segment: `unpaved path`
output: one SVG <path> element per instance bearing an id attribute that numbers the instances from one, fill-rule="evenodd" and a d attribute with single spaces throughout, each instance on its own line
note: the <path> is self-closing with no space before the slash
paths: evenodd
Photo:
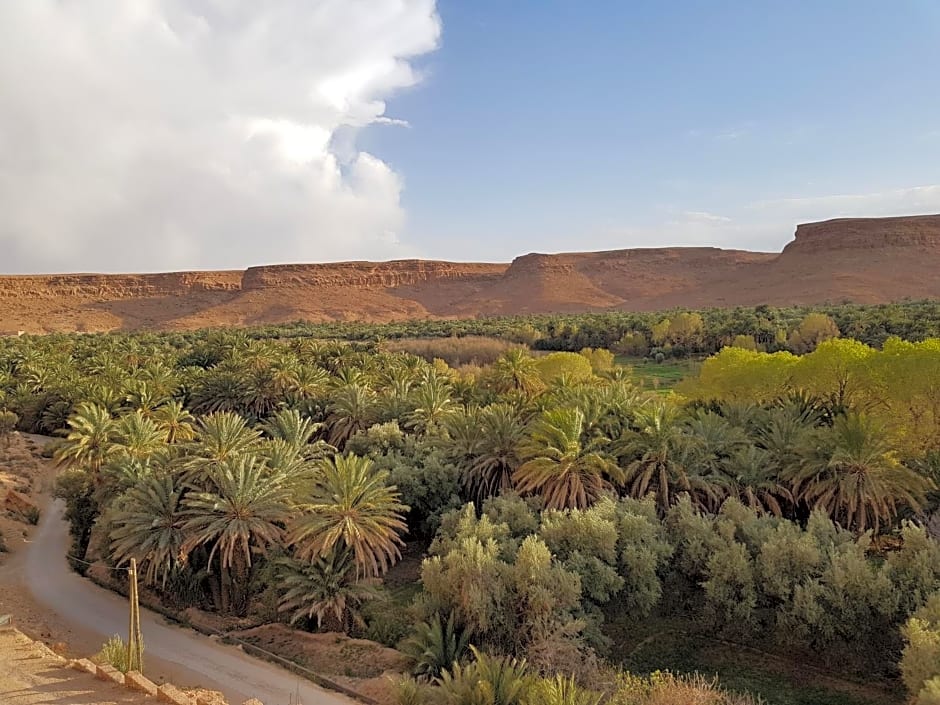
<path id="1" fill-rule="evenodd" d="M 141 608 L 141 622 L 145 648 L 145 671 L 154 680 L 168 680 L 185 687 L 198 686 L 222 692 L 232 705 L 236 705 L 251 697 L 257 698 L 267 705 L 349 705 L 355 702 L 347 697 L 329 692 L 285 670 L 249 656 L 236 647 L 222 644 L 191 630 L 169 625 L 159 615 Z M 111 635 L 126 633 L 128 621 L 127 600 L 77 575 L 69 568 L 65 556 L 70 541 L 61 500 L 56 500 L 46 507 L 36 534 L 26 550 L 22 568 L 26 586 L 40 605 L 49 611 L 48 619 L 66 627 L 83 643 L 101 643 Z"/>

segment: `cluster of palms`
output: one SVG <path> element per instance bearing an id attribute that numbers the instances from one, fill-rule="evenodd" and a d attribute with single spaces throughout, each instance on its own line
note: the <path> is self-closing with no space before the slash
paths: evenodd
<path id="1" fill-rule="evenodd" d="M 373 471 L 369 459 L 339 454 L 324 442 L 312 442 L 318 427 L 293 409 L 279 410 L 257 429 L 233 412 L 214 412 L 197 419 L 174 401 L 147 413 L 139 408 L 115 419 L 101 406 L 84 403 L 69 420 L 69 434 L 56 450 L 57 459 L 86 473 L 99 511 L 98 526 L 109 544 L 109 559 L 119 564 L 136 557 L 147 582 L 164 586 L 182 572 L 201 574 L 218 609 L 241 613 L 247 610 L 252 569 L 259 559 L 275 554 L 285 589 L 281 606 L 296 618 L 309 617 L 343 628 L 350 611 L 344 601 L 367 596 L 368 579 L 382 575 L 399 555 L 400 537 L 406 529 L 397 492 L 386 484 L 386 473 Z"/>
<path id="2" fill-rule="evenodd" d="M 690 407 L 637 389 L 619 367 L 587 379 L 561 372 L 546 380 L 530 353 L 512 348 L 488 368 L 463 372 L 407 354 L 311 339 L 258 339 L 236 332 L 220 334 L 39 339 L 12 343 L 0 350 L 0 396 L 30 430 L 68 430 L 57 456 L 87 474 L 98 527 L 115 562 L 137 557 L 150 581 L 197 580 L 219 608 L 243 611 L 258 564 L 278 566 L 284 608 L 295 616 L 347 626 L 355 604 L 370 597 L 371 580 L 383 574 L 394 561 L 408 528 L 403 518 L 407 503 L 367 459 L 347 454 L 346 445 L 376 425 L 394 423 L 417 443 L 418 453 L 441 452 L 456 471 L 455 494 L 478 503 L 508 489 L 540 498 L 545 509 L 585 508 L 606 494 L 654 496 L 662 512 L 687 493 L 699 509 L 713 513 L 729 496 L 774 515 L 798 518 L 819 506 L 845 526 L 860 531 L 890 524 L 900 512 L 920 510 L 931 481 L 899 462 L 879 428 L 859 415 L 831 411 L 811 399 L 797 398 L 763 406 Z"/>

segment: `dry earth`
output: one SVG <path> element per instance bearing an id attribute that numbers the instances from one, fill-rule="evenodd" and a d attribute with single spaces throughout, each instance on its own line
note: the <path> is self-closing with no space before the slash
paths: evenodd
<path id="1" fill-rule="evenodd" d="M 155 700 L 134 694 L 117 685 L 104 683 L 90 674 L 70 669 L 57 662 L 51 655 L 36 648 L 34 642 L 13 630 L 0 631 L 0 702 L 6 705 L 141 705 Z"/>
<path id="2" fill-rule="evenodd" d="M 940 215 L 871 219 L 840 219 L 797 226 L 795 238 L 781 253 L 760 253 L 712 248 L 649 248 L 587 253 L 527 254 L 508 264 L 457 263 L 419 260 L 266 266 L 234 271 L 112 275 L 93 274 L 0 276 L 0 333 L 153 329 L 187 329 L 309 320 L 315 322 L 338 320 L 383 321 L 534 313 L 618 310 L 656 310 L 679 306 L 698 307 L 770 304 L 783 305 L 834 302 L 880 303 L 906 299 L 940 298 Z"/>

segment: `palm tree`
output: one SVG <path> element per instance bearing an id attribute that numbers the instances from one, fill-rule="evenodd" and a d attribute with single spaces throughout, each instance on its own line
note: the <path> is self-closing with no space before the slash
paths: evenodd
<path id="1" fill-rule="evenodd" d="M 688 492 L 699 507 L 709 507 L 716 501 L 716 493 L 711 484 L 688 470 L 688 438 L 680 422 L 680 408 L 667 402 L 660 402 L 639 408 L 636 421 L 640 431 L 630 431 L 621 442 L 619 454 L 627 460 L 625 482 L 629 487 L 629 494 L 640 500 L 650 493 L 655 493 L 658 510 L 664 511 L 674 504 L 680 493 Z"/>
<path id="2" fill-rule="evenodd" d="M 250 394 L 251 390 L 243 372 L 227 369 L 220 366 L 202 372 L 193 384 L 188 404 L 192 410 L 198 414 L 206 414 L 242 411 L 245 407 L 245 403 Z"/>
<path id="3" fill-rule="evenodd" d="M 350 454 L 321 461 L 318 465 L 318 475 L 309 497 L 300 507 L 302 512 L 293 523 L 288 539 L 296 548 L 297 557 L 304 560 L 327 557 L 336 551 L 351 551 L 359 574 L 371 577 L 383 574 L 400 556 L 400 546 L 405 545 L 399 536 L 408 529 L 402 514 L 409 509 L 400 503 L 397 488 L 387 485 L 388 471 L 375 471 L 371 460 Z"/>
<path id="4" fill-rule="evenodd" d="M 132 410 L 138 410 L 147 416 L 151 416 L 154 411 L 160 406 L 169 401 L 169 395 L 145 381 L 140 379 L 131 379 L 126 386 L 127 391 L 126 400 Z"/>
<path id="5" fill-rule="evenodd" d="M 464 666 L 455 663 L 449 670 L 444 670 L 437 682 L 448 703 L 487 703 L 487 705 L 527 705 L 536 681 L 529 673 L 526 661 L 513 658 L 492 656 L 481 652 L 470 646 L 475 661 Z"/>
<path id="6" fill-rule="evenodd" d="M 332 401 L 328 407 L 328 416 L 326 421 L 327 435 L 327 441 L 335 447 L 342 448 L 348 439 L 357 432 L 365 429 L 372 425 L 376 420 L 377 401 L 375 393 L 367 387 L 357 384 L 350 384 L 339 388 L 334 394 Z"/>
<path id="7" fill-rule="evenodd" d="M 114 441 L 115 423 L 108 410 L 95 404 L 81 403 L 67 423 L 70 429 L 65 441 L 55 450 L 55 458 L 60 464 L 75 465 L 88 469 L 96 480 L 104 463 L 115 454 Z"/>
<path id="8" fill-rule="evenodd" d="M 713 491 L 700 493 L 699 503 L 707 505 L 709 511 L 716 512 L 723 498 L 734 491 L 735 483 L 726 473 L 729 459 L 743 449 L 751 447 L 743 430 L 730 424 L 726 419 L 716 413 L 708 411 L 700 411 L 687 424 L 684 430 L 685 437 L 682 446 L 685 467 L 694 468 L 694 478 L 704 486 L 708 487 Z"/>
<path id="9" fill-rule="evenodd" d="M 487 406 L 479 414 L 480 431 L 479 442 L 475 455 L 467 463 L 462 478 L 465 487 L 471 496 L 480 502 L 488 497 L 499 493 L 511 487 L 513 474 L 521 463 L 520 449 L 525 436 L 525 424 L 520 421 L 519 412 L 510 404 L 500 403 Z"/>
<path id="10" fill-rule="evenodd" d="M 757 430 L 756 437 L 757 445 L 767 451 L 769 462 L 775 473 L 786 477 L 798 472 L 803 461 L 801 450 L 808 446 L 814 427 L 814 421 L 806 418 L 800 410 L 791 407 L 780 409 L 775 409 L 768 413 L 766 422 L 763 427 Z"/>
<path id="11" fill-rule="evenodd" d="M 292 409 L 282 409 L 277 412 L 262 425 L 263 430 L 272 438 L 284 441 L 291 447 L 304 454 L 314 435 L 319 429 L 321 425 L 314 422 L 310 419 L 301 415 L 299 411 Z"/>
<path id="12" fill-rule="evenodd" d="M 294 624 L 302 619 L 316 619 L 317 629 L 322 629 L 325 623 L 328 629 L 349 633 L 353 626 L 363 627 L 364 623 L 359 608 L 364 602 L 378 598 L 379 592 L 370 581 L 357 579 L 354 562 L 348 553 L 340 552 L 317 558 L 312 563 L 289 559 L 283 559 L 278 563 L 279 587 L 284 591 L 279 601 L 278 611 L 290 613 L 290 623 Z"/>
<path id="13" fill-rule="evenodd" d="M 321 394 L 328 384 L 329 374 L 326 370 L 313 365 L 301 364 L 289 367 L 289 374 L 286 380 L 286 391 L 290 400 L 294 402 L 313 398 Z"/>
<path id="14" fill-rule="evenodd" d="M 429 373 L 413 395 L 415 407 L 406 417 L 405 421 L 407 427 L 425 431 L 444 421 L 455 410 L 455 405 L 451 397 L 452 388 L 449 382 L 434 373 Z"/>
<path id="15" fill-rule="evenodd" d="M 469 653 L 470 639 L 470 631 L 458 627 L 452 613 L 445 620 L 439 613 L 432 621 L 418 623 L 414 632 L 403 645 L 402 650 L 415 661 L 413 672 L 420 680 L 431 680 L 440 677 L 443 671 L 464 660 Z"/>
<path id="16" fill-rule="evenodd" d="M 112 554 L 119 567 L 133 557 L 142 565 L 145 584 L 153 584 L 159 580 L 164 587 L 167 579 L 176 567 L 181 556 L 184 534 L 182 527 L 183 520 L 180 501 L 183 492 L 170 474 L 158 477 L 152 476 L 138 482 L 121 497 L 116 507 L 110 534 Z"/>
<path id="17" fill-rule="evenodd" d="M 153 419 L 164 434 L 164 442 L 170 445 L 187 442 L 195 437 L 194 423 L 195 419 L 191 413 L 183 407 L 182 403 L 175 401 L 171 401 L 153 410 Z"/>
<path id="18" fill-rule="evenodd" d="M 822 509 L 848 529 L 862 533 L 871 526 L 877 534 L 882 523 L 894 520 L 901 505 L 917 512 L 925 506 L 927 492 L 934 487 L 931 480 L 898 463 L 884 429 L 865 416 L 853 413 L 836 419 L 831 429 L 821 429 L 816 436 L 817 442 L 806 449 L 803 468 L 791 474 L 795 495 L 811 506 Z"/>
<path id="19" fill-rule="evenodd" d="M 512 348 L 499 357 L 493 364 L 490 374 L 496 390 L 501 393 L 506 393 L 515 391 L 531 397 L 546 387 L 539 374 L 535 359 L 528 352 L 521 348 Z"/>
<path id="20" fill-rule="evenodd" d="M 124 457 L 136 460 L 143 460 L 165 450 L 165 434 L 156 422 L 145 416 L 142 410 L 138 409 L 133 412 L 122 416 L 116 423 L 114 429 L 114 438 L 115 452 Z"/>
<path id="21" fill-rule="evenodd" d="M 561 408 L 546 411 L 536 423 L 522 449 L 522 457 L 528 459 L 514 473 L 513 480 L 520 492 L 540 494 L 547 509 L 582 509 L 591 506 L 607 491 L 611 489 L 611 478 L 618 482 L 623 480 L 623 473 L 613 460 L 599 451 L 599 445 L 595 440 L 584 446 L 581 439 L 585 423 L 584 416 L 580 409 Z"/>
<path id="22" fill-rule="evenodd" d="M 225 576 L 232 570 L 234 606 L 240 613 L 246 606 L 245 600 L 248 576 L 254 554 L 264 554 L 270 546 L 280 544 L 284 531 L 283 527 L 290 517 L 290 492 L 282 478 L 270 474 L 263 463 L 250 453 L 224 459 L 213 466 L 208 475 L 210 489 L 204 491 L 194 488 L 183 500 L 185 519 L 183 526 L 186 537 L 182 545 L 182 552 L 188 556 L 196 547 L 208 547 L 207 565 L 210 571 L 217 555 L 222 573 L 223 609 L 225 609 Z"/>
<path id="23" fill-rule="evenodd" d="M 219 462 L 250 451 L 256 444 L 260 435 L 259 431 L 249 428 L 245 419 L 238 415 L 231 412 L 216 412 L 203 417 L 198 424 L 197 437 L 193 450 L 199 458 Z"/>
<path id="24" fill-rule="evenodd" d="M 775 472 L 768 451 L 749 444 L 735 453 L 724 462 L 724 471 L 728 479 L 726 494 L 737 497 L 744 505 L 756 511 L 780 517 L 784 514 L 784 508 L 793 505 L 793 495 L 785 481 Z"/>

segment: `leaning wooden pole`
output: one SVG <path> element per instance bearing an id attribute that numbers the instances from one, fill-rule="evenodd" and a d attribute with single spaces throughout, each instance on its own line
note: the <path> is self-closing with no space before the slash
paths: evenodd
<path id="1" fill-rule="evenodd" d="M 142 643 L 140 622 L 137 567 L 136 559 L 132 558 L 130 562 L 129 577 L 129 601 L 130 605 L 129 628 L 127 651 L 127 660 L 128 670 L 142 671 Z"/>

